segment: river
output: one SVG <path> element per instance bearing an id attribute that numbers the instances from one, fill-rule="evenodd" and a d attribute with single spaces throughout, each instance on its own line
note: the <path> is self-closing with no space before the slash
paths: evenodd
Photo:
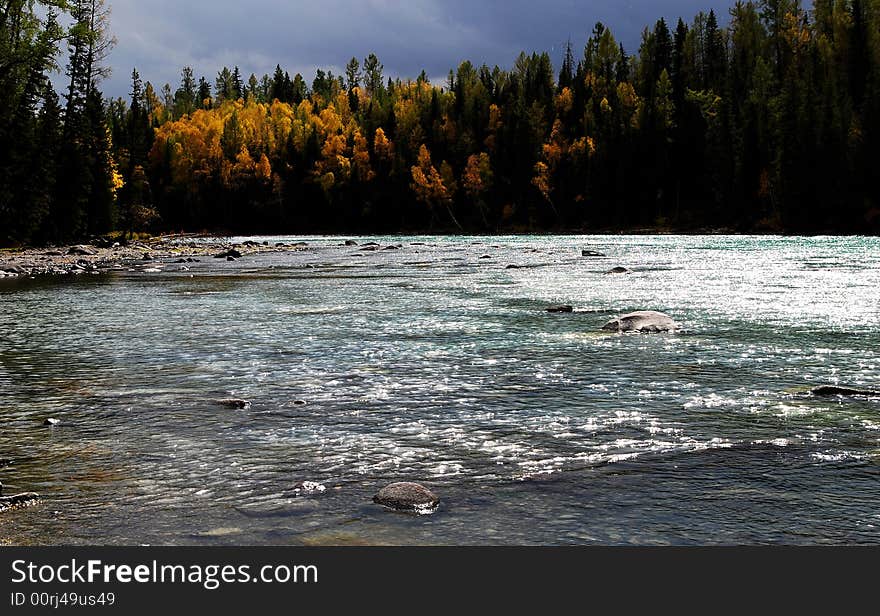
<path id="1" fill-rule="evenodd" d="M 0 513 L 0 544 L 246 545 L 467 544 L 844 544 L 880 542 L 880 398 L 817 398 L 807 392 L 816 385 L 837 383 L 880 390 L 880 239 L 855 237 L 689 236 L 518 236 L 514 237 L 353 237 L 360 243 L 401 244 L 401 249 L 366 252 L 335 237 L 249 238 L 258 241 L 306 241 L 308 250 L 188 264 L 153 264 L 105 275 L 0 281 L 0 458 L 12 461 L 0 473 L 5 495 L 34 490 L 43 497 L 34 507 Z M 435 514 L 417 516 L 392 512 L 370 502 L 380 487 L 400 479 L 422 482 L 443 499 Z M 639 308 L 667 312 L 683 326 L 676 334 L 622 335 L 599 331 L 610 317 Z M 230 397 L 248 399 L 250 408 L 229 410 L 214 401 Z M 549 314 L 544 308 L 557 302 L 575 306 L 572 314 Z M 301 481 L 319 482 L 326 490 L 307 493 L 295 488 Z M 600 250 L 607 257 L 581 257 L 582 249 Z M 630 274 L 607 275 L 615 265 L 632 269 Z"/>

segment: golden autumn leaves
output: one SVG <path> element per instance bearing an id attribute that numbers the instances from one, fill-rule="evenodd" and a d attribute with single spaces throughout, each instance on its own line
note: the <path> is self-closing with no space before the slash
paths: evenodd
<path id="1" fill-rule="evenodd" d="M 421 80 L 398 85 L 393 102 L 395 144 L 382 126 L 367 130 L 365 115 L 352 112 L 352 104 L 364 111 L 372 102 L 361 88 L 340 92 L 328 102 L 316 95 L 296 105 L 281 102 L 263 103 L 252 100 L 225 101 L 217 106 L 209 106 L 157 127 L 150 160 L 154 168 L 166 168 L 171 184 L 184 191 L 199 192 L 208 182 L 230 190 L 260 185 L 279 193 L 286 173 L 298 165 L 298 176 L 319 186 L 329 195 L 337 188 L 350 185 L 365 185 L 393 174 L 406 175 L 413 197 L 436 217 L 436 210 L 445 208 L 453 221 L 452 203 L 464 200 L 482 212 L 494 183 L 493 162 L 498 134 L 503 126 L 503 111 L 491 103 L 481 142 L 470 143 L 474 150 L 455 165 L 444 159 L 433 160 L 424 126 L 425 111 L 440 90 Z M 566 87 L 555 97 L 557 119 L 535 165 L 532 183 L 551 206 L 555 172 L 566 163 L 581 166 L 597 149 L 591 136 L 567 136 L 561 118 L 572 108 L 572 92 Z M 445 113 L 436 124 L 441 143 L 452 144 L 462 137 L 461 128 Z"/>

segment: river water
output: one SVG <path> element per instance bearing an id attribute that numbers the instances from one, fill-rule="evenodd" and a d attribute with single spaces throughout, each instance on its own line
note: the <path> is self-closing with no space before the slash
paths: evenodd
<path id="1" fill-rule="evenodd" d="M 61 544 L 657 544 L 880 543 L 880 398 L 813 398 L 810 387 L 836 383 L 880 390 L 880 241 L 876 238 L 799 238 L 720 236 L 513 237 L 390 237 L 353 239 L 403 245 L 402 249 L 366 252 L 329 237 L 259 238 L 255 240 L 309 242 L 304 252 L 255 255 L 233 262 L 210 259 L 186 267 L 174 264 L 90 277 L 0 281 L 0 458 L 13 461 L 0 470 L 5 494 L 35 491 L 43 497 L 36 506 L 0 514 L 0 544 Z M 370 502 L 379 487 L 398 480 L 420 481 L 443 499 L 435 514 L 418 516 L 391 512 Z M 610 317 L 636 308 L 666 311 L 683 325 L 677 334 L 623 335 L 598 331 Z M 248 399 L 252 406 L 238 411 L 214 403 L 230 396 Z M 573 314 L 548 314 L 544 308 L 553 303 L 572 304 Z M 319 482 L 324 492 L 297 491 L 301 481 Z M 607 258 L 583 258 L 581 249 L 600 250 Z M 627 275 L 605 275 L 615 265 L 633 270 Z M 55 428 L 41 425 L 48 416 L 62 421 Z"/>

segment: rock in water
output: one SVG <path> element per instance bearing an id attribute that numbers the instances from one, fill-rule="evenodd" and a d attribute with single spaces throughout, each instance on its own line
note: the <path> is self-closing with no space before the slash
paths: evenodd
<path id="1" fill-rule="evenodd" d="M 616 267 L 605 273 L 610 274 L 624 274 L 631 273 L 629 272 L 631 271 L 626 268 L 622 267 Z"/>
<path id="2" fill-rule="evenodd" d="M 373 498 L 374 502 L 389 508 L 400 511 L 428 511 L 434 509 L 439 504 L 440 500 L 435 494 L 425 487 L 419 484 L 410 482 L 401 482 L 391 484 L 383 488 Z"/>
<path id="3" fill-rule="evenodd" d="M 817 387 L 811 390 L 811 393 L 816 396 L 880 396 L 880 391 L 866 390 L 859 389 L 840 386 L 831 386 L 827 385 Z"/>
<path id="4" fill-rule="evenodd" d="M 631 332 L 654 333 L 675 331 L 678 327 L 675 321 L 669 316 L 663 313 L 654 311 L 637 311 L 612 320 L 605 324 L 602 329 L 609 331 L 624 332 Z"/>
<path id="5" fill-rule="evenodd" d="M 47 418 L 43 423 L 44 426 L 50 426 L 48 427 L 60 425 L 61 421 L 55 418 Z"/>
<path id="6" fill-rule="evenodd" d="M 294 486 L 294 492 L 297 494 L 318 494 L 326 492 L 326 486 L 320 483 L 311 481 L 302 481 Z"/>
<path id="7" fill-rule="evenodd" d="M 245 409 L 249 408 L 251 404 L 249 401 L 241 399 L 230 398 L 228 399 L 221 399 L 216 401 L 217 404 L 228 408 L 235 409 Z"/>
<path id="8" fill-rule="evenodd" d="M 27 506 L 32 504 L 39 500 L 39 495 L 35 493 L 24 493 L 5 497 L 0 497 L 0 512 L 2 512 L 12 508 Z"/>
<path id="9" fill-rule="evenodd" d="M 545 309 L 548 313 L 573 313 L 573 306 L 567 305 L 558 305 L 556 306 L 551 306 Z"/>
<path id="10" fill-rule="evenodd" d="M 348 240 L 345 242 L 345 246 L 350 247 L 359 245 L 358 244 L 356 241 L 352 240 Z"/>
<path id="11" fill-rule="evenodd" d="M 230 257 L 237 258 L 241 258 L 241 253 L 233 248 L 228 250 L 214 255 L 214 258 L 223 259 Z"/>
<path id="12" fill-rule="evenodd" d="M 79 245 L 70 247 L 68 251 L 68 255 L 75 255 L 92 256 L 96 254 L 95 252 L 82 245 Z"/>
<path id="13" fill-rule="evenodd" d="M 604 257 L 607 256 L 603 253 L 597 251 L 589 250 L 582 250 L 582 256 L 585 257 Z"/>

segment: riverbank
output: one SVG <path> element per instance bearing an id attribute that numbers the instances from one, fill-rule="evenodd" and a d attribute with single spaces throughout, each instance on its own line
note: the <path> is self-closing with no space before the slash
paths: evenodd
<path id="1" fill-rule="evenodd" d="M 249 241 L 239 244 L 221 239 L 204 238 L 197 243 L 184 241 L 188 236 L 163 236 L 124 244 L 99 238 L 88 244 L 35 247 L 0 251 L 0 278 L 52 275 L 95 275 L 139 266 L 149 268 L 150 264 L 171 263 L 194 263 L 204 259 L 219 258 L 234 260 L 249 255 L 267 252 L 282 252 L 301 251 L 307 247 L 304 243 L 260 243 Z"/>

